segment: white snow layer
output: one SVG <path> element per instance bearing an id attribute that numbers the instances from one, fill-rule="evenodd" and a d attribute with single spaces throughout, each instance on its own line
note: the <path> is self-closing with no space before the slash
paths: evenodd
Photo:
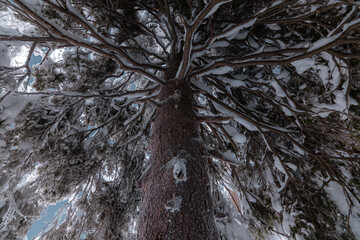
<path id="1" fill-rule="evenodd" d="M 337 205 L 339 210 L 342 214 L 347 215 L 349 212 L 349 206 L 345 196 L 344 193 L 343 189 L 341 185 L 333 181 L 331 181 L 325 189 L 328 194 L 330 199 Z"/>
<path id="2" fill-rule="evenodd" d="M 228 1 L 223 1 L 225 2 L 220 2 L 214 5 L 213 7 L 209 12 L 204 18 L 205 19 L 214 14 L 218 9 L 221 5 L 227 2 L 230 2 Z"/>
<path id="3" fill-rule="evenodd" d="M 233 27 L 233 29 L 224 34 L 220 35 L 218 38 L 222 37 L 221 38 L 225 37 L 229 40 L 233 40 L 231 39 L 238 37 L 238 32 L 239 34 L 240 30 L 253 26 L 254 24 L 257 20 L 257 18 L 255 18 L 247 22 L 242 24 L 235 27 Z M 241 35 L 243 35 L 242 33 Z"/>
<path id="4" fill-rule="evenodd" d="M 286 94 L 283 89 L 279 84 L 278 82 L 274 80 L 275 81 L 273 81 L 270 83 L 274 88 L 276 92 L 277 96 L 282 97 L 286 97 Z"/>
<path id="5" fill-rule="evenodd" d="M 10 94 L 1 102 L 0 107 L 0 119 L 5 122 L 3 124 L 8 126 L 12 124 L 14 120 L 27 104 L 32 101 L 35 100 L 39 96 L 27 96 Z M 0 128 L 0 133 L 1 133 L 7 130 L 5 128 L 1 129 Z"/>
<path id="6" fill-rule="evenodd" d="M 230 86 L 235 87 L 246 87 L 246 84 L 244 80 L 248 78 L 248 75 L 244 74 L 237 74 L 234 79 L 232 79 L 221 76 L 217 77 L 220 79 L 225 83 L 228 83 Z"/>
<path id="7" fill-rule="evenodd" d="M 283 173 L 286 174 L 286 172 L 280 160 L 276 155 L 274 158 L 274 163 L 276 168 Z"/>
<path id="8" fill-rule="evenodd" d="M 174 197 L 166 203 L 165 208 L 167 210 L 168 210 L 173 213 L 177 211 L 180 211 L 181 206 L 183 198 L 180 196 L 176 196 Z"/>
<path id="9" fill-rule="evenodd" d="M 208 74 L 221 75 L 225 74 L 233 70 L 233 68 L 228 66 L 221 66 L 223 67 L 216 68 L 212 70 L 210 71 L 212 72 L 208 72 Z"/>
<path id="10" fill-rule="evenodd" d="M 334 41 L 341 36 L 342 32 L 341 32 L 337 34 L 332 36 L 333 37 L 323 38 L 315 42 L 312 47 L 311 47 L 306 51 L 309 52 L 310 52 L 320 48 L 327 45 L 332 42 Z"/>
<path id="11" fill-rule="evenodd" d="M 239 221 L 235 218 L 230 218 L 228 217 L 224 219 L 217 219 L 216 224 L 219 231 L 221 235 L 225 236 L 230 240 L 253 240 L 253 239 L 248 230 L 248 228 L 246 224 Z"/>
<path id="12" fill-rule="evenodd" d="M 315 66 L 315 60 L 311 58 L 306 58 L 304 59 L 298 60 L 291 63 L 296 69 L 297 73 L 300 74 L 304 73 L 305 71 Z"/>
<path id="13" fill-rule="evenodd" d="M 187 179 L 186 163 L 186 159 L 175 157 L 177 158 L 173 158 L 171 161 L 173 165 L 173 176 L 176 181 L 176 183 L 186 181 Z"/>
<path id="14" fill-rule="evenodd" d="M 0 193 L 4 192 L 8 189 L 9 185 L 9 181 L 10 181 L 9 177 L 4 174 L 2 175 L 0 175 Z"/>
<path id="15" fill-rule="evenodd" d="M 223 115 L 228 116 L 234 116 L 234 120 L 238 122 L 240 124 L 246 128 L 251 131 L 257 131 L 258 129 L 257 127 L 248 121 L 235 114 L 231 111 L 214 102 L 215 103 L 213 103 L 217 110 L 222 112 Z"/>
<path id="16" fill-rule="evenodd" d="M 346 215 L 344 216 L 349 216 L 349 224 L 353 233 L 354 234 L 356 239 L 360 239 L 360 206 L 357 200 L 353 199 L 354 197 L 350 194 L 352 193 L 348 193 L 352 201 L 352 203 L 356 203 L 350 207 L 349 203 L 350 203 L 349 199 L 347 199 L 343 188 L 339 183 L 332 181 L 327 184 L 329 185 L 324 188 L 327 193 L 329 197 L 337 206 L 341 214 Z"/>
<path id="17" fill-rule="evenodd" d="M 19 43 L 11 43 L 11 45 L 6 42 L 0 42 L 0 66 L 10 67 L 22 66 L 26 61 L 29 50 L 29 48 L 25 45 L 23 45 Z"/>
<path id="18" fill-rule="evenodd" d="M 281 30 L 281 27 L 277 24 L 267 24 L 267 27 L 272 30 L 276 31 Z"/>
<path id="19" fill-rule="evenodd" d="M 246 136 L 238 132 L 235 127 L 230 126 L 226 125 L 224 126 L 223 126 L 226 131 L 232 138 L 236 143 L 242 144 L 246 143 L 247 138 L 246 137 Z"/>

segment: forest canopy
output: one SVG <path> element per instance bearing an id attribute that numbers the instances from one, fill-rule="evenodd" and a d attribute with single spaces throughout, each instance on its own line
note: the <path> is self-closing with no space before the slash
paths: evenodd
<path id="1" fill-rule="evenodd" d="M 0 0 L 0 239 L 23 239 L 30 227 L 46 206 L 67 199 L 64 210 L 37 236 L 44 239 L 143 239 L 141 233 L 149 216 L 145 206 L 157 201 L 165 222 L 180 215 L 187 220 L 191 209 L 207 212 L 209 232 L 220 239 L 360 239 L 360 1 L 350 0 L 186 0 L 105 0 Z M 172 200 L 156 199 L 153 182 L 169 186 L 162 192 Z M 195 195 L 200 191 L 209 198 L 203 205 L 185 195 L 191 192 Z M 178 234 L 180 227 L 161 222 Z M 156 239 L 172 239 L 169 232 Z M 199 149 L 191 153 L 192 146 Z M 34 58 L 40 59 L 35 65 Z"/>

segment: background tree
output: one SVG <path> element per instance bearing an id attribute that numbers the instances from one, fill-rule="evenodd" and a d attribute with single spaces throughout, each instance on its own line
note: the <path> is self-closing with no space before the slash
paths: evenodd
<path id="1" fill-rule="evenodd" d="M 40 236 L 47 239 L 170 239 L 360 239 L 360 207 L 359 89 L 360 33 L 359 1 L 347 0 L 230 1 L 220 0 L 205 1 L 49 0 L 1 0 L 0 51 L 0 100 L 1 104 L 0 121 L 0 239 L 21 239 L 46 205 L 68 198 L 65 221 L 58 216 Z M 38 65 L 30 66 L 31 57 L 39 54 L 42 59 Z"/>

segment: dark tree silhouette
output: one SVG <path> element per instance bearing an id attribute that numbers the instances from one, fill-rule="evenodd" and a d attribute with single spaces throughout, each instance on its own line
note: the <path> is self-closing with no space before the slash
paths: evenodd
<path id="1" fill-rule="evenodd" d="M 360 79 L 360 2 L 352 0 L 244 0 L 240 1 L 222 0 L 103 0 L 0 0 L 0 216 L 0 239 L 23 239 L 29 228 L 47 205 L 66 199 L 68 204 L 38 236 L 45 239 L 347 239 L 360 239 L 360 173 L 359 169 L 360 149 Z M 34 56 L 41 56 L 41 62 L 33 65 Z"/>

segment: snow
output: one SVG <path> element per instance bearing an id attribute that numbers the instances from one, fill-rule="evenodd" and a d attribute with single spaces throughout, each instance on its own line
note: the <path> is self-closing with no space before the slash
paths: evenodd
<path id="1" fill-rule="evenodd" d="M 272 30 L 276 31 L 281 30 L 281 27 L 277 24 L 267 24 L 267 27 Z"/>
<path id="2" fill-rule="evenodd" d="M 297 169 L 297 166 L 294 164 L 290 163 L 286 163 L 284 164 L 288 166 L 288 167 L 294 171 L 298 170 Z"/>
<path id="3" fill-rule="evenodd" d="M 0 175 L 0 193 L 4 192 L 8 189 L 10 180 L 8 176 L 4 175 Z M 0 207 L 1 209 L 1 204 Z"/>
<path id="4" fill-rule="evenodd" d="M 360 239 L 360 221 L 359 217 L 354 217 L 354 213 L 351 217 L 350 215 L 349 223 L 352 231 L 355 237 L 355 239 Z"/>
<path id="5" fill-rule="evenodd" d="M 303 73 L 309 69 L 315 66 L 315 60 L 311 58 L 306 58 L 304 59 L 298 60 L 291 63 L 291 65 L 293 65 L 295 67 L 298 74 L 302 74 Z"/>
<path id="6" fill-rule="evenodd" d="M 352 193 L 347 192 L 348 196 L 350 196 L 352 203 L 351 207 L 350 209 L 349 201 L 346 196 L 343 187 L 338 183 L 334 181 L 330 181 L 328 185 L 324 188 L 328 195 L 331 200 L 335 203 L 341 214 L 346 215 L 344 216 L 349 216 L 349 224 L 353 233 L 354 234 L 356 239 L 360 239 L 360 207 L 359 203 L 352 195 Z"/>
<path id="7" fill-rule="evenodd" d="M 280 160 L 276 155 L 274 158 L 274 163 L 276 168 L 283 173 L 286 174 L 286 172 Z"/>
<path id="8" fill-rule="evenodd" d="M 39 96 L 24 96 L 12 94 L 9 94 L 0 104 L 0 115 L 1 119 L 5 122 L 3 124 L 10 126 L 13 122 L 14 120 L 17 116 L 27 104 L 28 103 L 36 99 Z M 1 133 L 7 129 L 1 127 L 0 132 Z"/>
<path id="9" fill-rule="evenodd" d="M 282 211 L 283 211 L 283 209 L 279 194 L 275 193 L 271 193 L 270 195 L 271 201 L 271 205 L 274 210 L 279 213 Z"/>
<path id="10" fill-rule="evenodd" d="M 232 219 L 227 219 L 228 222 L 218 224 L 219 231 L 225 232 L 230 239 L 251 239 L 251 236 L 248 234 L 247 227 L 236 219 Z M 294 61 L 293 64 L 299 74 L 301 74 L 313 67 L 318 71 L 318 73 L 324 84 L 329 83 L 330 72 L 333 72 L 328 66 L 316 66 L 314 59 L 309 58 L 301 60 Z M 177 183 L 187 180 L 186 159 L 174 157 L 168 174 L 172 174 Z M 180 196 L 174 196 L 165 204 L 165 209 L 173 213 L 180 211 L 183 198 Z M 236 128 L 229 125 L 223 126 L 236 143 L 243 144 L 247 141 L 246 136 L 238 132 Z M 243 30 L 247 24 L 237 27 L 226 33 L 221 36 L 230 38 L 234 37 L 244 39 L 247 35 L 248 31 Z M 295 171 L 298 167 L 290 163 L 284 163 L 283 167 L 279 159 L 275 158 L 274 166 L 285 174 L 284 166 L 288 167 Z M 236 80 L 228 79 L 225 81 L 233 87 L 246 87 L 243 76 Z M 336 92 L 335 106 L 346 106 L 345 98 L 342 91 Z M 278 97 L 286 97 L 285 93 L 277 81 L 273 81 L 271 84 L 275 90 Z M 235 120 L 247 128 L 258 130 L 254 125 L 238 116 Z M 274 196 L 271 199 L 273 208 L 278 212 L 282 210 L 280 200 Z M 213 70 L 213 74 L 221 75 L 233 70 L 232 68 L 226 67 L 221 67 Z M 284 225 L 288 225 L 294 221 L 294 217 L 289 214 L 284 214 Z M 5 61 L 6 65 L 10 64 L 10 58 L 6 59 L 9 53 L 6 47 L 0 48 L 5 50 L 4 58 L 0 57 L 0 61 Z M 349 222 L 352 228 L 356 230 L 355 227 L 360 225 L 359 219 L 352 217 Z M 220 46 L 225 46 L 226 43 L 217 38 L 211 47 Z M 17 148 L 22 149 L 28 149 L 32 146 L 28 143 L 23 143 Z M 5 115 L 13 119 L 20 112 L 16 110 L 14 116 L 9 115 L 9 110 L 5 109 Z M 220 106 L 218 109 L 223 112 L 228 112 L 232 115 L 237 114 Z M 212 14 L 219 8 L 220 4 L 217 4 L 206 17 L 208 17 Z M 294 144 L 294 151 L 304 155 L 304 152 Z M 335 79 L 338 79 L 340 71 L 334 71 L 333 78 L 336 85 Z M 270 29 L 275 30 L 281 29 L 277 24 L 271 24 Z M 327 40 L 323 38 L 323 42 L 319 41 L 312 47 L 318 46 L 322 46 Z M 230 151 L 223 154 L 231 158 L 237 157 Z M 282 78 L 281 74 L 284 74 L 283 78 L 288 78 L 289 73 L 284 71 L 277 77 Z M 24 54 L 27 47 L 20 47 L 16 54 L 23 52 Z M 292 113 L 284 106 L 283 110 L 287 115 Z M 136 115 L 125 122 L 125 125 L 132 121 Z M 4 141 L 0 139 L 0 147 L 5 145 Z M 148 16 L 140 16 L 144 21 Z M 142 96 L 134 94 L 133 98 Z M 53 58 L 60 59 L 61 55 Z M 91 100 L 86 100 L 89 105 Z M 256 200 L 249 196 L 250 200 Z M 358 230 L 358 236 L 360 236 L 360 230 Z M 242 32 L 239 34 L 239 28 Z M 6 106 L 6 98 L 4 102 Z M 289 229 L 286 230 L 290 233 Z M 12 105 L 10 109 L 14 107 Z M 6 44 L 2 42 L 1 44 Z M 55 54 L 60 55 L 60 53 Z"/>
<path id="11" fill-rule="evenodd" d="M 350 96 L 348 96 L 348 106 L 351 107 L 349 106 L 354 105 L 355 106 L 359 104 L 356 99 L 355 99 Z"/>
<path id="12" fill-rule="evenodd" d="M 144 104 L 140 103 L 140 109 L 128 119 L 123 123 L 124 126 L 128 125 L 130 123 L 141 114 L 144 106 Z"/>
<path id="13" fill-rule="evenodd" d="M 234 116 L 236 117 L 234 119 L 240 124 L 246 128 L 251 131 L 258 131 L 258 128 L 254 125 L 248 121 L 238 116 Z"/>
<path id="14" fill-rule="evenodd" d="M 26 62 L 29 51 L 29 48 L 26 46 L 24 45 L 13 48 L 9 48 L 13 50 L 10 53 L 10 59 L 11 57 L 10 65 L 13 66 L 23 66 L 25 63 Z"/>
<path id="15" fill-rule="evenodd" d="M 343 25 L 354 12 L 356 10 L 356 6 L 353 6 L 352 10 L 347 14 L 337 26 L 336 28 L 335 28 L 330 32 L 329 33 L 327 36 L 327 37 L 331 37 L 333 34 L 335 32 Z"/>
<path id="16" fill-rule="evenodd" d="M 292 111 L 291 112 L 290 108 L 282 106 L 281 107 L 282 110 L 286 116 L 293 116 L 294 115 Z"/>
<path id="17" fill-rule="evenodd" d="M 65 51 L 64 47 L 63 49 L 57 49 L 53 51 L 50 53 L 50 57 L 54 62 L 58 62 L 69 56 L 71 56 L 71 51 Z"/>
<path id="18" fill-rule="evenodd" d="M 277 75 L 277 78 L 280 79 L 288 80 L 290 75 L 290 74 L 287 70 L 283 69 L 282 69 L 279 75 Z"/>
<path id="19" fill-rule="evenodd" d="M 305 83 L 299 86 L 299 90 L 302 90 L 306 88 L 307 86 L 307 84 Z"/>
<path id="20" fill-rule="evenodd" d="M 282 183 L 281 181 L 281 186 L 278 190 L 279 192 L 283 190 L 286 185 L 287 181 L 288 181 L 288 177 L 287 173 L 284 168 L 280 160 L 277 156 L 274 156 L 274 164 L 277 169 L 281 172 L 285 174 L 285 179 Z"/>
<path id="21" fill-rule="evenodd" d="M 232 138 L 236 143 L 242 144 L 246 143 L 247 139 L 246 136 L 238 132 L 236 128 L 228 125 L 225 125 L 223 126 L 226 131 Z"/>
<path id="22" fill-rule="evenodd" d="M 19 150 L 28 150 L 32 149 L 32 144 L 27 142 L 22 142 L 18 147 Z"/>
<path id="23" fill-rule="evenodd" d="M 342 91 L 335 91 L 334 93 L 335 97 L 334 101 L 338 107 L 339 110 L 343 110 L 348 107 L 346 101 L 346 97 L 344 92 Z"/>
<path id="24" fill-rule="evenodd" d="M 7 28 L 3 26 L 0 26 L 0 34 L 2 35 L 6 35 L 15 36 L 19 35 L 19 33 L 18 29 Z"/>
<path id="25" fill-rule="evenodd" d="M 183 198 L 180 196 L 176 196 L 174 197 L 166 203 L 165 208 L 167 210 L 173 213 L 179 211 L 180 211 L 181 206 Z"/>
<path id="26" fill-rule="evenodd" d="M 282 97 L 286 97 L 286 95 L 283 89 L 277 81 L 274 80 L 269 84 L 274 87 L 276 92 L 277 96 Z"/>
<path id="27" fill-rule="evenodd" d="M 320 67 L 320 73 L 319 71 L 320 77 L 321 77 L 324 84 L 331 83 L 331 87 L 330 91 L 335 90 L 338 86 L 340 82 L 340 73 L 339 68 L 337 64 L 339 64 L 339 66 L 343 66 L 346 67 L 342 61 L 339 60 L 341 59 L 336 58 L 325 52 L 322 52 L 321 55 L 328 63 L 329 70 L 332 74 L 328 76 L 326 74 L 326 68 L 322 67 Z M 345 75 L 348 74 L 344 68 L 341 72 Z M 345 86 L 346 82 L 345 81 L 343 88 L 347 88 Z M 321 69 L 322 68 L 324 69 L 322 71 L 325 71 L 325 72 L 321 72 Z"/>
<path id="28" fill-rule="evenodd" d="M 332 181 L 327 184 L 329 185 L 324 187 L 326 188 L 324 188 L 327 193 L 329 197 L 337 206 L 339 210 L 343 215 L 347 215 L 349 212 L 349 205 L 346 198 L 344 194 L 344 191 L 341 185 L 338 183 L 334 181 Z"/>
<path id="29" fill-rule="evenodd" d="M 229 46 L 229 42 L 225 41 L 218 41 L 213 43 L 208 47 L 212 48 L 219 47 L 225 47 Z"/>
<path id="30" fill-rule="evenodd" d="M 272 3 L 271 8 L 272 8 L 278 5 L 284 1 L 285 0 L 277 0 L 279 1 L 274 1 L 276 2 Z"/>
<path id="31" fill-rule="evenodd" d="M 230 150 L 228 150 L 221 155 L 225 156 L 223 157 L 235 163 L 237 162 L 237 160 L 236 155 Z"/>
<path id="32" fill-rule="evenodd" d="M 4 66 L 7 67 L 11 66 L 13 67 L 22 66 L 26 61 L 29 50 L 29 48 L 25 45 L 22 44 L 24 43 L 11 43 L 11 46 L 9 43 L 5 42 L 0 42 L 0 66 Z"/>
<path id="33" fill-rule="evenodd" d="M 298 146 L 299 145 L 293 144 L 294 150 L 299 153 L 299 154 L 304 155 L 304 151 Z"/>
<path id="34" fill-rule="evenodd" d="M 235 38 L 239 40 L 244 39 L 245 39 L 248 33 L 248 31 L 240 32 L 242 30 L 249 27 L 254 26 L 252 25 L 256 22 L 257 18 L 254 18 L 244 23 L 237 25 L 231 26 L 233 27 L 228 28 L 221 33 L 217 35 L 217 36 L 213 38 L 210 44 L 212 44 L 218 40 L 219 39 L 226 38 L 227 40 L 231 40 Z"/>
<path id="35" fill-rule="evenodd" d="M 141 11 L 137 11 L 137 15 L 139 19 L 140 22 L 143 23 L 147 23 L 149 19 L 149 15 L 148 11 L 142 10 Z M 121 10 L 117 10 L 118 12 Z M 122 14 L 121 11 L 120 13 Z"/>
<path id="36" fill-rule="evenodd" d="M 226 74 L 227 73 L 233 70 L 233 68 L 228 66 L 221 66 L 223 67 L 216 68 L 212 70 L 211 71 L 209 74 L 220 75 Z"/>
<path id="37" fill-rule="evenodd" d="M 35 31 L 35 26 L 31 24 L 28 22 L 24 22 L 15 17 L 14 11 L 12 9 L 8 8 L 7 7 L 6 11 L 0 11 L 0 35 L 20 36 L 21 34 L 26 35 L 34 36 L 38 36 L 36 29 Z M 27 0 L 28 3 L 31 0 Z"/>
<path id="38" fill-rule="evenodd" d="M 180 182 L 185 182 L 187 179 L 187 175 L 186 164 L 187 160 L 183 158 L 175 157 L 169 162 L 173 167 L 173 176 L 176 181 L 176 185 L 177 184 Z"/>
<path id="39" fill-rule="evenodd" d="M 287 211 L 283 211 L 282 213 L 283 217 L 283 221 L 282 224 L 284 228 L 284 231 L 285 233 L 290 235 L 291 233 L 291 228 L 289 227 L 294 226 L 295 226 L 295 220 L 294 215 L 290 213 Z"/>
<path id="40" fill-rule="evenodd" d="M 232 111 L 225 108 L 218 104 L 219 103 L 213 102 L 213 104 L 218 111 L 223 112 L 221 113 L 225 116 L 234 116 L 234 120 L 246 128 L 251 131 L 258 131 L 258 129 L 255 125 L 241 117 L 237 112 L 234 112 L 235 110 Z"/>
<path id="41" fill-rule="evenodd" d="M 227 217 L 224 219 L 216 219 L 216 225 L 219 231 L 221 236 L 226 236 L 226 239 L 233 240 L 254 240 L 249 232 L 247 224 L 241 222 L 235 218 L 233 217 Z"/>
<path id="42" fill-rule="evenodd" d="M 248 41 L 251 47 L 255 48 L 256 49 L 260 48 L 260 46 L 258 42 L 252 37 L 249 37 Z M 254 52 L 254 54 L 262 52 L 263 49 L 262 49 L 259 51 Z"/>
<path id="43" fill-rule="evenodd" d="M 320 39 L 313 44 L 313 46 L 308 49 L 307 52 L 311 52 L 324 46 L 325 46 L 330 43 L 335 41 L 335 40 L 341 36 L 342 32 L 339 33 L 331 37 L 328 37 Z"/>
<path id="44" fill-rule="evenodd" d="M 349 108 L 351 103 L 352 104 L 357 103 L 352 101 L 348 103 L 347 103 L 345 94 L 343 91 L 338 90 L 333 92 L 334 96 L 335 94 L 335 98 L 334 100 L 335 104 L 316 103 L 314 104 L 315 108 L 313 108 L 313 111 L 319 113 L 319 116 L 323 117 L 327 117 L 331 112 L 330 110 L 333 110 L 343 112 L 347 112 L 348 106 Z M 326 111 L 321 111 L 324 110 Z"/>
<path id="45" fill-rule="evenodd" d="M 0 66 L 10 66 L 10 63 L 11 59 L 9 55 L 9 49 L 10 45 L 8 45 L 8 44 L 4 42 L 0 42 Z"/>
<path id="46" fill-rule="evenodd" d="M 249 31 L 247 30 L 241 30 L 235 37 L 236 40 L 242 40 L 246 39 L 246 38 L 248 35 Z"/>
<path id="47" fill-rule="evenodd" d="M 213 15 L 218 9 L 222 4 L 229 2 L 230 1 L 222 1 L 224 2 L 219 2 L 213 6 L 213 7 L 209 12 L 204 18 L 205 19 Z"/>
<path id="48" fill-rule="evenodd" d="M 344 31 L 345 31 L 350 27 L 360 23 L 360 18 L 357 18 L 357 19 L 345 24 L 344 23 L 343 30 Z"/>
<path id="49" fill-rule="evenodd" d="M 340 167 L 342 173 L 346 178 L 347 182 L 348 181 L 352 178 L 352 176 L 349 170 L 348 170 L 344 167 Z"/>
<path id="50" fill-rule="evenodd" d="M 234 76 L 234 79 L 228 78 L 222 76 L 218 76 L 218 80 L 219 78 L 222 82 L 227 83 L 233 87 L 246 87 L 245 81 L 242 81 L 248 78 L 248 75 L 243 74 L 239 74 Z"/>
<path id="51" fill-rule="evenodd" d="M 325 87 L 328 82 L 330 75 L 330 70 L 328 66 L 320 65 L 316 65 L 316 69 L 318 70 L 318 74 L 320 77 L 322 81 Z"/>
<path id="52" fill-rule="evenodd" d="M 237 26 L 233 29 L 224 35 L 226 35 L 227 40 L 233 40 L 231 39 L 235 38 L 239 40 L 241 40 L 238 38 L 246 37 L 248 32 L 244 32 L 240 34 L 239 35 L 240 30 L 253 26 L 254 24 L 257 20 L 257 18 L 255 18 L 247 22 Z"/>
<path id="53" fill-rule="evenodd" d="M 314 12 L 323 5 L 320 4 L 312 4 L 311 8 L 311 12 Z"/>

